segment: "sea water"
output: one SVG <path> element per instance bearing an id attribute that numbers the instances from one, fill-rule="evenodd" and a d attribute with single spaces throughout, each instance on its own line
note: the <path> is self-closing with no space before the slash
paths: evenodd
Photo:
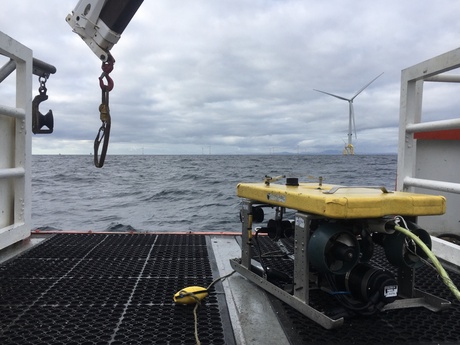
<path id="1" fill-rule="evenodd" d="M 130 156 L 126 155 L 108 156 L 103 169 L 94 168 L 92 156 L 64 155 L 34 155 L 32 166 L 32 228 L 92 231 L 137 231 L 141 232 L 170 231 L 241 231 L 239 212 L 242 200 L 236 196 L 236 185 L 241 182 L 262 182 L 265 175 L 295 177 L 301 182 L 317 182 L 322 176 L 324 183 L 357 186 L 384 186 L 391 191 L 395 188 L 397 155 L 357 155 L 353 156 L 329 155 L 174 155 L 165 156 L 141 155 Z"/>

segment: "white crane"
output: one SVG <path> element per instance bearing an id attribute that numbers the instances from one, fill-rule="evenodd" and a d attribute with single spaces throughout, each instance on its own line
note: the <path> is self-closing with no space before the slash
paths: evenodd
<path id="1" fill-rule="evenodd" d="M 314 89 L 315 91 L 323 93 L 337 98 L 343 100 L 347 101 L 349 104 L 349 116 L 348 139 L 348 143 L 346 143 L 343 154 L 349 154 L 354 155 L 354 147 L 352 141 L 353 131 L 355 134 L 355 138 L 357 138 L 356 132 L 354 112 L 353 104 L 353 100 L 365 89 L 378 78 L 384 73 L 383 72 L 376 77 L 359 90 L 352 98 L 347 98 L 320 90 Z"/>

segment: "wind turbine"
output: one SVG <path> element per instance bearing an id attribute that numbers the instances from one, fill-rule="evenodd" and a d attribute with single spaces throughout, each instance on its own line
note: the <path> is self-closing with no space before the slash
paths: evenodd
<path id="1" fill-rule="evenodd" d="M 345 146 L 343 154 L 349 154 L 354 155 L 354 148 L 352 142 L 353 130 L 355 135 L 355 138 L 357 138 L 356 132 L 355 121 L 353 102 L 356 97 L 365 89 L 378 78 L 383 74 L 383 72 L 376 77 L 359 90 L 352 98 L 347 98 L 320 90 L 314 89 L 315 91 L 323 93 L 337 98 L 343 100 L 347 101 L 349 104 L 349 115 L 348 138 L 348 142 Z"/>

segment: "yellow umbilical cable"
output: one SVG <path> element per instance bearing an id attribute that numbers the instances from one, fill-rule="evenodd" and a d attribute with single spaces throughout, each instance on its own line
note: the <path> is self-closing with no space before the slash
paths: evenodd
<path id="1" fill-rule="evenodd" d="M 201 299 L 196 295 L 196 290 L 194 294 L 194 292 L 187 292 L 181 293 L 180 298 L 186 297 L 190 297 L 194 300 L 195 304 L 193 311 L 194 319 L 194 333 L 196 344 L 197 345 L 201 345 L 198 334 L 198 319 L 197 312 L 198 308 L 201 303 Z M 208 292 L 211 287 L 215 284 L 220 281 L 222 281 L 234 274 L 237 271 L 232 271 L 232 272 L 224 276 L 222 276 L 214 280 L 208 287 L 204 289 L 199 291 L 200 292 Z"/>
<path id="2" fill-rule="evenodd" d="M 451 279 L 437 258 L 433 253 L 418 236 L 413 233 L 409 230 L 402 227 L 398 225 L 395 225 L 395 229 L 415 241 L 415 242 L 425 253 L 431 261 L 435 267 L 442 279 L 444 283 L 450 290 L 454 295 L 456 299 L 460 301 L 460 292 Z"/>

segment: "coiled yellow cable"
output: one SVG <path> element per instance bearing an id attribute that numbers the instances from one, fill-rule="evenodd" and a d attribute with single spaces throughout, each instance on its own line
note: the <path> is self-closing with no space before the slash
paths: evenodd
<path id="1" fill-rule="evenodd" d="M 424 251 L 435 267 L 442 279 L 445 285 L 449 288 L 456 298 L 456 299 L 460 301 L 460 292 L 451 279 L 437 258 L 433 253 L 418 236 L 417 236 L 409 230 L 402 227 L 396 224 L 395 229 L 415 241 L 416 244 Z"/>
<path id="2" fill-rule="evenodd" d="M 201 345 L 198 334 L 198 322 L 197 311 L 202 299 L 208 295 L 208 292 L 211 287 L 218 282 L 224 280 L 232 275 L 237 272 L 233 270 L 232 272 L 224 276 L 222 276 L 214 280 L 207 288 L 203 288 L 196 286 L 186 288 L 180 291 L 174 295 L 174 301 L 180 303 L 185 299 L 183 298 L 191 297 L 183 304 L 190 304 L 194 303 L 195 305 L 193 310 L 194 320 L 194 333 L 196 345 Z M 197 296 L 197 293 L 206 294 L 201 296 Z"/>

